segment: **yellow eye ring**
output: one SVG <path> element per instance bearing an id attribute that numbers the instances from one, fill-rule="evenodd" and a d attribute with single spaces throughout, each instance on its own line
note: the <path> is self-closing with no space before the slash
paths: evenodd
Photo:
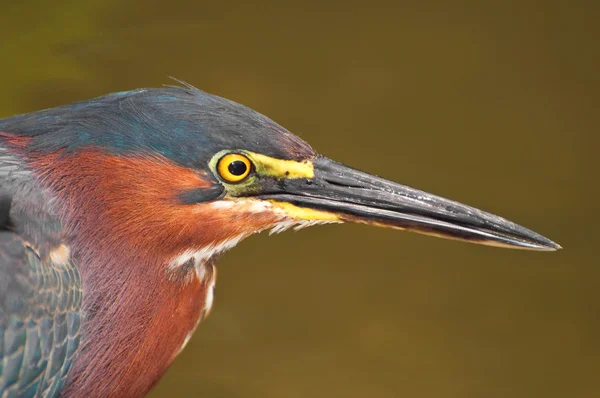
<path id="1" fill-rule="evenodd" d="M 220 159 L 217 165 L 217 170 L 219 174 L 225 181 L 233 183 L 240 182 L 248 176 L 252 168 L 252 164 L 246 156 L 239 154 L 227 154 Z"/>

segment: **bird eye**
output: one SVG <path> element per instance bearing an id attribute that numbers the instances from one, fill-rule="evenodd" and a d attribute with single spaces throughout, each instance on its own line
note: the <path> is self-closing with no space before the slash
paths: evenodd
<path id="1" fill-rule="evenodd" d="M 219 160 L 217 168 L 219 175 L 225 180 L 232 183 L 239 182 L 246 178 L 249 174 L 251 170 L 251 163 L 248 158 L 240 154 L 227 154 Z"/>

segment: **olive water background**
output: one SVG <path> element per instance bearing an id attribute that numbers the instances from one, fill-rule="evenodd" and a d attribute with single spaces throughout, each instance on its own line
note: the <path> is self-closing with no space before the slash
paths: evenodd
<path id="1" fill-rule="evenodd" d="M 321 153 L 355 167 L 499 214 L 533 229 L 561 243 L 565 249 L 554 254 L 496 249 L 364 226 L 326 226 L 270 237 L 266 234 L 251 237 L 221 259 L 214 310 L 150 396 L 154 398 L 181 396 L 235 398 L 270 397 L 600 397 L 600 282 L 598 197 L 600 104 L 599 3 L 591 1 L 385 2 L 261 1 L 3 1 L 0 10 L 0 116 L 7 116 L 80 100 L 110 92 L 172 83 L 168 75 L 257 109 L 308 141 Z"/>

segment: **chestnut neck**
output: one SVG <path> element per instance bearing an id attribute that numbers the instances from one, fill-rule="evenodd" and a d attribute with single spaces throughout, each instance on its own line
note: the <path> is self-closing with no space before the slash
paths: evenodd
<path id="1" fill-rule="evenodd" d="M 39 177 L 56 197 L 56 202 L 68 239 L 73 259 L 80 272 L 83 291 L 83 309 L 82 340 L 63 392 L 63 396 L 84 396 L 133 397 L 145 395 L 164 373 L 204 314 L 211 273 L 207 272 L 202 280 L 175 275 L 168 268 L 169 258 L 193 243 L 189 233 L 197 232 L 198 226 L 183 222 L 185 211 L 190 221 L 189 208 L 179 210 L 167 200 L 179 188 L 169 185 L 175 174 L 181 177 L 177 183 L 195 187 L 204 185 L 200 177 L 186 169 L 173 170 L 174 166 L 160 159 L 140 158 L 124 160 L 106 156 L 100 152 L 88 152 L 75 156 L 34 158 L 30 162 Z M 212 271 L 212 264 L 204 265 Z"/>
<path id="2" fill-rule="evenodd" d="M 201 279 L 184 275 L 195 270 L 183 268 L 174 271 L 168 267 L 170 260 L 183 252 L 197 250 L 228 240 L 235 236 L 245 236 L 280 221 L 280 217 L 270 213 L 241 213 L 234 209 L 216 209 L 209 203 L 183 205 L 174 199 L 183 191 L 210 187 L 209 179 L 198 172 L 175 164 L 164 158 L 143 156 L 111 156 L 99 150 L 90 149 L 63 155 L 59 153 L 41 155 L 29 152 L 23 156 L 40 180 L 57 199 L 57 205 L 68 239 L 73 259 L 78 267 L 82 279 L 84 320 L 82 341 L 64 392 L 65 396 L 142 396 L 159 380 L 204 314 L 213 271 L 212 258 L 204 265 L 208 270 Z"/>

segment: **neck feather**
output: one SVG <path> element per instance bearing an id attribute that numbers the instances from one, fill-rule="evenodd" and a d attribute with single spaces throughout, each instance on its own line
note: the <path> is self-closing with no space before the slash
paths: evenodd
<path id="1" fill-rule="evenodd" d="M 175 164 L 162 157 L 134 156 L 111 156 L 99 150 L 91 149 L 68 153 L 41 154 L 27 151 L 28 141 L 13 142 L 15 150 L 29 165 L 44 186 L 54 193 L 73 256 L 82 278 L 84 315 L 82 343 L 65 389 L 66 396 L 142 396 L 156 383 L 189 338 L 198 323 L 207 313 L 212 301 L 212 288 L 215 279 L 214 256 L 205 256 L 230 246 L 243 237 L 281 222 L 285 217 L 269 211 L 257 211 L 250 206 L 246 213 L 234 208 L 217 209 L 210 203 L 182 205 L 174 199 L 182 192 L 210 187 L 210 179 L 201 173 Z M 190 268 L 180 254 L 188 252 L 198 257 Z M 175 259 L 183 260 L 183 264 L 173 267 Z"/>
<path id="2" fill-rule="evenodd" d="M 216 275 L 212 258 L 200 257 L 194 267 L 170 267 L 173 258 L 186 251 L 200 252 L 207 247 L 219 247 L 231 237 L 250 233 L 271 221 L 257 214 L 247 224 L 247 232 L 228 221 L 231 215 L 224 212 L 205 212 L 207 204 L 181 206 L 171 198 L 181 190 L 202 188 L 208 184 L 199 173 L 173 164 L 162 158 L 135 157 L 131 158 L 111 157 L 99 151 L 88 151 L 73 155 L 30 158 L 30 163 L 39 177 L 57 196 L 64 224 L 69 235 L 71 249 L 80 271 L 84 293 L 84 337 L 65 392 L 69 396 L 140 396 L 145 394 L 158 380 L 187 341 L 200 320 L 206 315 L 212 301 L 212 289 Z M 219 228 L 224 225 L 236 229 Z"/>

